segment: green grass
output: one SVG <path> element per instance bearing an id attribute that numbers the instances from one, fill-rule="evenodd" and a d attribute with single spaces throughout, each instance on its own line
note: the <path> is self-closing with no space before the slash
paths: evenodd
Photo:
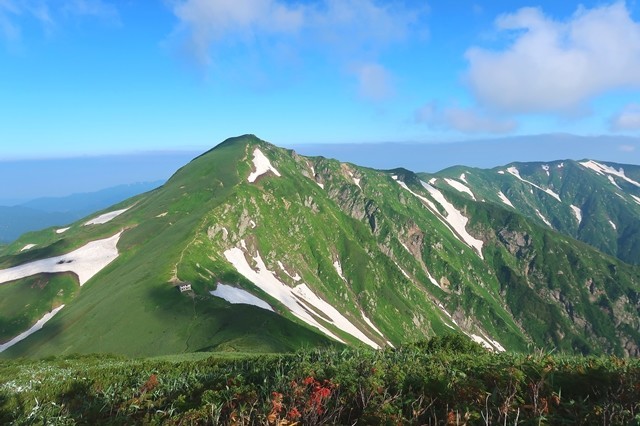
<path id="1" fill-rule="evenodd" d="M 433 340 L 405 345 L 395 350 L 344 349 L 304 350 L 292 354 L 232 357 L 216 355 L 201 358 L 192 356 L 134 359 L 102 355 L 60 357 L 34 361 L 21 360 L 0 362 L 0 422 L 7 424 L 233 424 L 289 424 L 297 421 L 307 425 L 330 424 L 517 424 L 527 425 L 560 424 L 638 424 L 640 405 L 640 361 L 607 357 L 567 357 L 540 352 L 532 355 L 491 354 L 469 341 L 458 337 L 447 336 Z"/>

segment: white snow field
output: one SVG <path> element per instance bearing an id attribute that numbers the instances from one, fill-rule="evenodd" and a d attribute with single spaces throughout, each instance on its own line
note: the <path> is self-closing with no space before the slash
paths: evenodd
<path id="1" fill-rule="evenodd" d="M 613 221 L 609 220 L 609 224 L 611 225 L 614 230 L 617 230 L 617 226 L 616 225 Z"/>
<path id="2" fill-rule="evenodd" d="M 456 238 L 476 250 L 480 258 L 483 258 L 482 251 L 483 242 L 473 237 L 467 232 L 465 227 L 468 221 L 468 219 L 450 203 L 446 199 L 441 192 L 425 182 L 421 181 L 422 186 L 429 191 L 430 195 L 444 208 L 447 214 L 445 217 L 441 215 L 433 202 L 411 190 L 404 182 L 397 180 L 397 176 L 392 176 L 400 186 L 422 201 L 436 216 L 442 222 L 447 226 Z"/>
<path id="3" fill-rule="evenodd" d="M 24 246 L 20 251 L 21 252 L 23 252 L 37 246 L 37 244 L 28 244 Z"/>
<path id="4" fill-rule="evenodd" d="M 441 303 L 436 304 L 441 310 L 449 319 L 452 323 L 456 325 L 460 330 L 477 343 L 488 349 L 492 351 L 504 352 L 505 348 L 498 342 L 496 340 L 492 339 L 482 332 L 481 331 L 482 336 L 467 332 L 463 330 L 452 316 L 445 308 Z M 453 329 L 454 328 L 445 323 L 448 326 Z"/>
<path id="5" fill-rule="evenodd" d="M 9 341 L 5 343 L 0 344 L 0 352 L 4 351 L 10 347 L 27 338 L 27 337 L 43 328 L 44 324 L 56 315 L 65 305 L 61 305 L 50 312 L 46 314 L 31 327 L 31 328 L 15 337 Z"/>
<path id="6" fill-rule="evenodd" d="M 457 181 L 452 179 L 446 178 L 445 177 L 445 182 L 449 184 L 452 187 L 460 192 L 465 193 L 466 193 L 471 196 L 471 197 L 475 202 L 476 198 L 474 194 L 470 188 L 460 182 Z"/>
<path id="7" fill-rule="evenodd" d="M 602 164 L 592 160 L 579 163 L 584 167 L 590 169 L 601 175 L 607 175 L 605 174 L 616 176 L 640 188 L 640 183 L 626 176 L 623 169 L 617 170 L 612 167 Z"/>
<path id="8" fill-rule="evenodd" d="M 636 195 L 631 195 L 631 196 L 634 200 L 636 203 L 640 204 L 640 197 L 634 196 Z"/>
<path id="9" fill-rule="evenodd" d="M 67 254 L 50 258 L 35 261 L 3 270 L 0 270 L 0 284 L 41 273 L 49 273 L 72 272 L 78 276 L 80 287 L 110 263 L 118 257 L 117 244 L 122 233 L 122 231 L 113 236 L 105 239 L 90 242 L 74 251 Z"/>
<path id="10" fill-rule="evenodd" d="M 561 201 L 560 195 L 556 193 L 550 189 L 549 188 L 545 189 L 539 186 L 534 183 L 522 178 L 517 168 L 512 166 L 507 169 L 508 174 L 509 173 L 521 181 L 530 185 L 550 195 L 556 199 L 557 201 Z"/>
<path id="11" fill-rule="evenodd" d="M 123 209 L 114 211 L 103 214 L 91 220 L 84 223 L 84 226 L 92 225 L 103 224 L 107 223 L 116 217 L 127 211 L 130 207 Z"/>
<path id="12" fill-rule="evenodd" d="M 67 228 L 62 228 L 58 229 L 55 231 L 57 234 L 61 234 L 65 232 L 71 228 L 69 227 L 65 227 Z"/>
<path id="13" fill-rule="evenodd" d="M 281 270 L 288 276 L 292 279 L 297 282 L 301 280 L 301 277 L 296 272 L 296 274 L 292 276 L 286 269 L 282 263 L 281 261 L 277 261 L 277 263 Z"/>
<path id="14" fill-rule="evenodd" d="M 535 209 L 535 211 L 539 218 L 547 225 L 552 228 L 554 228 L 553 227 L 549 220 L 537 209 Z"/>
<path id="15" fill-rule="evenodd" d="M 223 299 L 232 304 L 246 304 L 255 306 L 266 310 L 273 311 L 272 307 L 266 302 L 254 295 L 243 289 L 224 284 L 218 283 L 216 290 L 210 291 L 210 294 Z"/>
<path id="16" fill-rule="evenodd" d="M 582 220 L 582 212 L 580 208 L 576 206 L 572 205 L 570 205 L 572 211 L 578 222 L 578 224 L 580 224 Z"/>
<path id="17" fill-rule="evenodd" d="M 513 204 L 511 202 L 502 191 L 499 191 L 498 195 L 503 203 L 513 208 L 515 208 Z"/>
<path id="18" fill-rule="evenodd" d="M 343 274 L 343 271 L 340 263 L 339 260 L 335 260 L 337 261 L 334 261 L 333 265 L 336 271 L 340 277 L 344 282 L 348 282 Z"/>
<path id="19" fill-rule="evenodd" d="M 421 182 L 422 185 L 430 194 L 445 210 L 447 214 L 445 220 L 450 225 L 466 244 L 475 249 L 480 257 L 483 258 L 482 251 L 483 241 L 476 239 L 467 232 L 466 225 L 468 222 L 468 218 L 466 217 L 449 202 L 446 199 L 442 193 L 434 187 L 422 181 Z"/>
<path id="20" fill-rule="evenodd" d="M 295 316 L 309 325 L 318 329 L 328 336 L 340 342 L 345 342 L 320 323 L 316 318 L 321 318 L 372 347 L 378 349 L 379 345 L 370 339 L 330 304 L 316 296 L 304 283 L 292 288 L 281 282 L 272 271 L 268 270 L 259 253 L 253 259 L 257 265 L 257 270 L 253 269 L 249 264 L 242 249 L 236 247 L 225 251 L 224 256 L 235 268 L 238 272 L 262 290 L 283 304 Z M 323 314 L 317 314 L 316 310 Z"/>
<path id="21" fill-rule="evenodd" d="M 248 176 L 248 182 L 253 183 L 255 182 L 257 178 L 269 171 L 273 172 L 276 176 L 280 177 L 281 175 L 278 170 L 274 168 L 271 164 L 269 160 L 262 152 L 259 148 L 255 148 L 253 155 L 253 163 L 256 170 Z"/>

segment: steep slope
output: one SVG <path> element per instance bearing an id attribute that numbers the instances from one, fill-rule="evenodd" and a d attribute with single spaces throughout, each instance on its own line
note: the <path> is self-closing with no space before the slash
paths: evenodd
<path id="1" fill-rule="evenodd" d="M 606 253 L 617 257 L 629 263 L 640 264 L 640 166 L 598 162 L 593 160 L 575 161 L 566 160 L 547 163 L 516 163 L 490 170 L 474 169 L 460 166 L 448 169 L 434 175 L 422 174 L 422 179 L 433 180 L 436 187 L 456 190 L 468 197 L 495 203 L 524 215 L 541 225 L 583 241 Z"/>
<path id="2" fill-rule="evenodd" d="M 0 289 L 7 295 L 0 299 L 0 342 L 6 342 L 51 311 L 63 305 L 42 329 L 6 349 L 3 356 L 35 356 L 74 352 L 115 352 L 134 355 L 152 355 L 202 350 L 287 351 L 303 345 L 347 344 L 380 347 L 452 331 L 464 333 L 492 350 L 526 350 L 530 345 L 555 347 L 572 352 L 605 352 L 638 356 L 640 292 L 639 270 L 497 204 L 475 201 L 467 194 L 426 182 L 408 170 L 377 171 L 326 159 L 303 157 L 247 135 L 225 141 L 178 171 L 164 186 L 65 228 L 30 234 L 0 251 Z M 115 240 L 116 255 L 105 260 L 104 251 L 88 257 L 86 245 Z M 191 291 L 180 293 L 178 286 L 190 286 Z"/>

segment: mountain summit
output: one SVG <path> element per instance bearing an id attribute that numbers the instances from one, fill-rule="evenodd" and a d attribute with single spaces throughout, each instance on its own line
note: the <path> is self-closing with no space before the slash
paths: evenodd
<path id="1" fill-rule="evenodd" d="M 553 347 L 566 352 L 640 355 L 640 271 L 637 260 L 640 200 L 638 168 L 585 161 L 580 163 L 566 162 L 560 175 L 558 165 L 511 165 L 493 171 L 455 167 L 431 176 L 404 170 L 378 171 L 319 157 L 304 157 L 249 135 L 227 140 L 180 169 L 165 185 L 66 227 L 28 234 L 0 252 L 0 348 L 6 356 L 39 356 L 77 352 L 110 352 L 141 356 L 196 351 L 287 351 L 310 345 L 365 345 L 379 349 L 443 333 L 463 333 L 492 351 Z M 604 227 L 613 232 L 598 233 Z"/>

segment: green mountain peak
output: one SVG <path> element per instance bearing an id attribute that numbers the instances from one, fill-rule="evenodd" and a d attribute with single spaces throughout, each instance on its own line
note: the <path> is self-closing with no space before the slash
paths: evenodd
<path id="1" fill-rule="evenodd" d="M 637 168 L 624 165 L 624 176 L 617 167 L 597 162 L 516 163 L 492 170 L 457 167 L 435 174 L 418 174 L 402 168 L 380 171 L 320 157 L 309 158 L 277 147 L 250 135 L 228 139 L 181 168 L 164 186 L 86 218 L 64 230 L 52 229 L 26 235 L 0 253 L 0 348 L 5 356 L 40 356 L 73 352 L 112 352 L 133 355 L 153 355 L 198 351 L 288 351 L 308 345 L 364 345 L 379 348 L 446 333 L 461 333 L 492 350 L 526 350 L 532 346 L 552 347 L 569 352 L 639 355 L 640 271 L 628 262 L 640 250 L 637 230 L 640 202 L 634 203 Z M 13 339 L 47 317 L 44 328 L 15 343 Z M 93 274 L 81 288 L 77 278 L 89 269 Z"/>

